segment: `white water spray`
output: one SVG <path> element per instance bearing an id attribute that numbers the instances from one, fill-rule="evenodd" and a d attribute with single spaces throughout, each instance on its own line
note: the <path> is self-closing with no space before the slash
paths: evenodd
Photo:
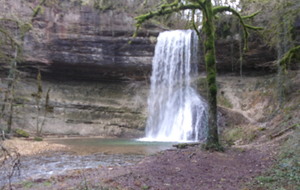
<path id="1" fill-rule="evenodd" d="M 193 30 L 177 30 L 175 31 L 168 31 L 160 33 L 155 50 L 155 55 L 153 59 L 152 67 L 151 85 L 150 94 L 148 100 L 148 108 L 149 114 L 146 129 L 146 137 L 142 140 L 155 141 L 170 141 L 174 142 L 191 141 L 201 141 L 206 138 L 207 128 L 207 106 L 192 85 L 193 79 L 197 79 L 198 74 L 197 70 L 198 54 L 198 39 Z"/>

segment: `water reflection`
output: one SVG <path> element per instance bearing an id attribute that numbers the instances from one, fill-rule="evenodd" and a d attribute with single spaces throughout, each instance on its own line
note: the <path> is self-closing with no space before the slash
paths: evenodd
<path id="1" fill-rule="evenodd" d="M 80 155 L 85 155 L 97 153 L 114 154 L 125 154 L 136 155 L 134 154 L 142 155 L 146 155 L 153 154 L 159 151 L 171 148 L 174 143 L 166 142 L 155 142 L 141 141 L 134 139 L 110 138 L 112 139 L 102 138 L 65 138 L 61 139 L 52 139 L 47 141 L 49 142 L 59 144 L 67 145 L 73 153 L 74 152 Z"/>

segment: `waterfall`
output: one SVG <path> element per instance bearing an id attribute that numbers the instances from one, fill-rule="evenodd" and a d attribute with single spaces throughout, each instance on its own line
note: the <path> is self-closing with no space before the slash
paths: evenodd
<path id="1" fill-rule="evenodd" d="M 148 117 L 146 129 L 146 138 L 143 140 L 154 141 L 170 141 L 174 142 L 191 141 L 201 141 L 206 138 L 207 128 L 207 108 L 206 104 L 197 92 L 193 86 L 193 80 L 197 79 L 198 73 L 197 65 L 198 61 L 198 39 L 193 30 L 177 30 L 175 31 L 167 31 L 159 34 L 152 64 L 151 89 L 148 99 Z"/>

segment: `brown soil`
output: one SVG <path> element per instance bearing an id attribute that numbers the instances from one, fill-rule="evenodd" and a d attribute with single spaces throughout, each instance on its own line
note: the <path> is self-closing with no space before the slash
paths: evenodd
<path id="1" fill-rule="evenodd" d="M 214 153 L 201 151 L 199 148 L 189 148 L 189 149 L 178 151 L 179 150 L 167 151 L 160 154 L 148 158 L 136 166 L 131 168 L 130 172 L 120 176 L 109 178 L 110 184 L 116 185 L 122 189 L 140 189 L 144 188 L 155 189 L 179 189 L 192 190 L 196 189 L 207 190 L 216 190 L 220 189 L 229 190 L 240 189 L 241 185 L 248 181 L 253 177 L 257 175 L 270 166 L 271 162 L 270 156 L 257 150 L 245 150 L 233 149 L 229 150 L 224 153 L 212 152 Z"/>
<path id="2" fill-rule="evenodd" d="M 209 152 L 203 151 L 198 147 L 188 147 L 190 148 L 179 150 L 169 150 L 147 157 L 141 162 L 135 166 L 119 167 L 101 167 L 93 169 L 74 171 L 66 175 L 54 177 L 48 180 L 43 179 L 35 181 L 33 186 L 29 189 L 45 189 L 45 184 L 48 184 L 47 189 L 126 189 L 138 190 L 142 189 L 163 190 L 227 190 L 239 190 L 250 180 L 264 171 L 272 165 L 274 153 L 269 149 L 260 150 L 253 148 L 231 148 L 222 153 L 220 152 Z M 15 189 L 23 189 L 24 185 L 16 185 Z"/>

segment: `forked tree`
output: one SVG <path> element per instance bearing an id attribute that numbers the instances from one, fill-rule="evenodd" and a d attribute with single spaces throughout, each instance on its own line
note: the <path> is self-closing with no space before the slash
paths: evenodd
<path id="1" fill-rule="evenodd" d="M 195 11 L 202 11 L 202 31 L 204 39 L 204 52 L 206 71 L 206 77 L 208 89 L 208 102 L 209 106 L 208 127 L 208 135 L 206 143 L 205 148 L 209 150 L 221 150 L 222 148 L 219 141 L 217 121 L 217 97 L 216 68 L 215 38 L 215 20 L 220 13 L 229 12 L 238 18 L 240 22 L 243 29 L 244 49 L 248 48 L 247 47 L 247 38 L 249 34 L 248 31 L 249 29 L 256 30 L 262 29 L 259 27 L 257 27 L 246 24 L 244 21 L 255 16 L 258 12 L 255 13 L 248 16 L 242 16 L 238 11 L 234 9 L 229 6 L 214 6 L 211 0 L 174 0 L 169 4 L 166 0 L 158 9 L 139 16 L 135 18 L 136 24 L 138 30 L 144 22 L 153 18 L 170 14 L 186 10 L 191 10 L 193 14 L 192 18 L 193 28 L 197 33 L 200 39 L 200 32 L 195 24 L 194 19 L 194 15 Z"/>

